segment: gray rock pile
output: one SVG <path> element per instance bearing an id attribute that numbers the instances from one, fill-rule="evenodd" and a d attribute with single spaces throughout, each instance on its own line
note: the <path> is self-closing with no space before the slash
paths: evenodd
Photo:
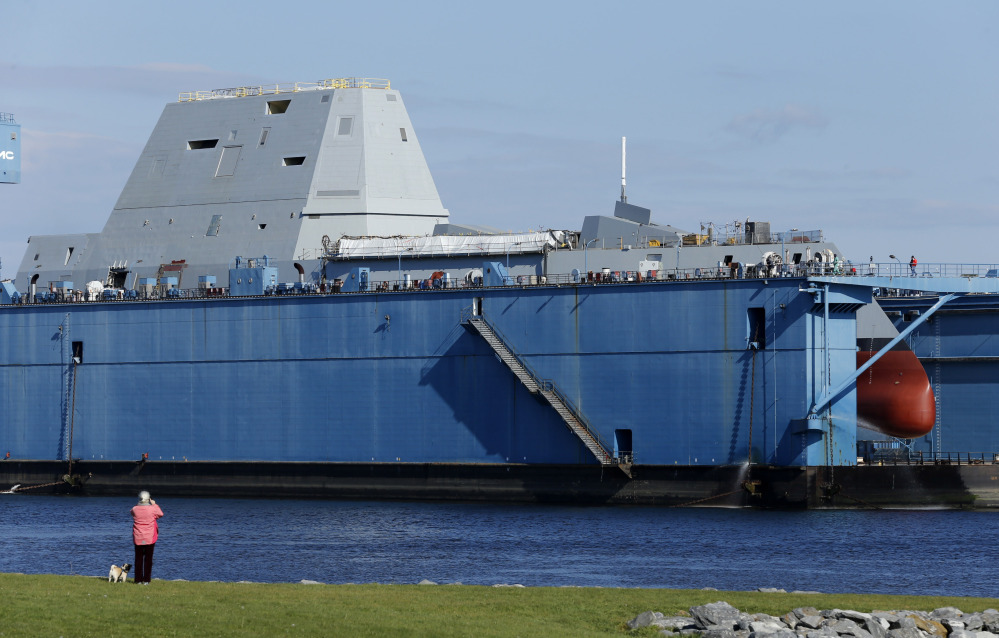
<path id="1" fill-rule="evenodd" d="M 915 611 L 877 611 L 866 613 L 840 609 L 820 610 L 810 607 L 799 607 L 780 617 L 763 614 L 746 614 L 723 601 L 689 608 L 690 616 L 666 616 L 659 612 L 645 611 L 627 623 L 628 628 L 657 627 L 662 628 L 660 635 L 671 637 L 699 634 L 707 638 L 999 638 L 999 611 L 992 608 L 979 613 L 966 614 L 953 607 L 940 608 L 931 612 Z"/>

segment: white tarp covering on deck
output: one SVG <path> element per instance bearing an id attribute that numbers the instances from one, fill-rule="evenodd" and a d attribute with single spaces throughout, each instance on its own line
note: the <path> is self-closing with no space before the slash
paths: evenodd
<path id="1" fill-rule="evenodd" d="M 549 248 L 554 248 L 561 242 L 564 235 L 563 231 L 537 232 L 500 235 L 473 235 L 461 236 L 453 235 L 406 237 L 342 237 L 337 243 L 335 254 L 340 259 L 405 256 L 410 257 L 449 255 L 499 255 L 529 253 L 540 253 Z"/>

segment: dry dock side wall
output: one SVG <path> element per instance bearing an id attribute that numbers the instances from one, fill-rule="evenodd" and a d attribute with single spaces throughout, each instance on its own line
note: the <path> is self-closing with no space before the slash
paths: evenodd
<path id="1" fill-rule="evenodd" d="M 802 418 L 829 378 L 838 379 L 854 370 L 855 326 L 851 312 L 833 312 L 827 322 L 814 295 L 800 292 L 801 280 L 789 280 L 514 288 L 188 300 L 0 306 L 0 401 L 0 453 L 19 459 L 105 461 L 129 460 L 225 462 L 595 464 L 595 460 L 552 407 L 527 390 L 481 337 L 462 323 L 462 314 L 475 305 L 523 361 L 575 403 L 609 449 L 632 452 L 636 464 L 718 466 L 747 462 L 782 466 L 855 463 L 855 391 L 844 392 L 824 418 L 803 424 Z"/>

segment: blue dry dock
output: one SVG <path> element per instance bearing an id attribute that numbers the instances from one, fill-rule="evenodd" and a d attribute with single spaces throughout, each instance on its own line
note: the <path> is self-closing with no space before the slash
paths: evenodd
<path id="1" fill-rule="evenodd" d="M 652 221 L 650 211 L 620 199 L 612 216 L 586 216 L 580 229 L 507 234 L 452 222 L 439 197 L 400 95 L 386 80 L 350 79 L 183 94 L 165 109 L 101 233 L 32 237 L 15 279 L 0 291 L 0 385 L 5 412 L 0 445 L 12 455 L 0 470 L 12 482 L 44 484 L 54 481 L 95 493 L 153 487 L 160 493 L 289 493 L 315 495 L 799 506 L 903 503 L 914 498 L 893 475 L 875 470 L 858 475 L 857 310 L 872 306 L 872 289 L 898 284 L 896 272 L 859 273 L 819 231 L 771 232 L 767 222 L 738 223 L 691 233 Z M 998 498 L 960 486 L 966 477 L 954 473 L 912 480 L 937 484 L 941 504 L 999 504 Z M 996 279 L 919 278 L 923 289 L 948 292 L 995 291 Z"/>

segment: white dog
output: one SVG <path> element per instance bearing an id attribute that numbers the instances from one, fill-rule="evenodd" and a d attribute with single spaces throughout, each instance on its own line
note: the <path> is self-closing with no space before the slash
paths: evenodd
<path id="1" fill-rule="evenodd" d="M 113 564 L 110 568 L 108 578 L 108 582 L 127 582 L 127 575 L 132 565 L 128 563 L 123 563 L 121 567 Z"/>

